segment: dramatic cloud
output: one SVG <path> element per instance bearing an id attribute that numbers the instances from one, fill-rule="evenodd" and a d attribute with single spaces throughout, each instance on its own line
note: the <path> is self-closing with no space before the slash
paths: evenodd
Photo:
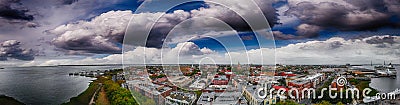
<path id="1" fill-rule="evenodd" d="M 168 53 L 172 54 L 187 55 L 199 55 L 208 54 L 212 53 L 212 50 L 206 48 L 200 49 L 195 43 L 191 42 L 183 42 L 185 43 L 180 43 Z"/>
<path id="2" fill-rule="evenodd" d="M 53 40 L 54 45 L 62 50 L 66 51 L 71 54 L 94 53 L 118 53 L 121 49 L 115 45 L 122 44 L 122 40 L 125 30 L 130 18 L 136 21 L 133 23 L 144 27 L 133 27 L 132 30 L 143 30 L 146 28 L 151 27 L 151 23 L 157 21 L 155 25 L 153 26 L 147 41 L 146 47 L 150 47 L 161 48 L 164 42 L 171 39 L 165 39 L 168 33 L 178 24 L 187 19 L 198 17 L 211 17 L 219 19 L 228 24 L 236 30 L 250 30 L 250 28 L 242 18 L 233 11 L 220 5 L 212 4 L 208 4 L 210 7 L 189 11 L 177 10 L 171 13 L 167 13 L 160 18 L 160 20 L 156 20 L 157 16 L 163 13 L 158 12 L 156 13 L 146 13 L 132 14 L 131 11 L 110 11 L 96 17 L 89 21 L 80 21 L 78 22 L 60 26 L 55 29 L 49 31 L 49 33 L 59 36 Z M 193 35 L 202 31 L 209 29 L 208 31 L 225 31 L 230 28 L 221 27 L 221 24 L 214 21 L 204 19 L 186 23 L 187 27 L 177 31 L 179 35 Z M 272 1 L 264 1 L 256 0 L 269 22 L 271 26 L 277 22 L 277 16 L 275 8 L 272 7 Z M 246 6 L 238 5 L 231 8 L 243 8 Z M 187 29 L 191 29 L 189 33 Z M 250 14 L 243 14 L 248 15 Z"/>
<path id="3" fill-rule="evenodd" d="M 390 19 L 398 12 L 397 8 L 399 8 L 398 1 L 392 0 L 337 0 L 333 1 L 325 0 L 320 1 L 312 0 L 301 1 L 299 0 L 288 0 L 289 9 L 286 11 L 286 15 L 291 15 L 295 16 L 300 19 L 303 24 L 307 24 L 314 27 L 311 31 L 299 35 L 305 35 L 305 37 L 314 37 L 319 34 L 315 33 L 323 29 L 329 30 L 350 31 L 356 31 L 375 30 L 384 27 L 397 27 L 400 25 Z M 299 31 L 299 25 L 298 30 Z"/>
<path id="4" fill-rule="evenodd" d="M 276 40 L 289 40 L 293 39 L 310 38 L 316 37 L 318 36 L 320 31 L 321 31 L 321 27 L 313 25 L 305 24 L 300 24 L 300 25 L 296 27 L 296 32 L 297 36 L 290 34 L 285 34 L 279 31 L 272 31 L 273 34 Z"/>
<path id="5" fill-rule="evenodd" d="M 34 58 L 34 51 L 31 49 L 23 49 L 19 46 L 22 44 L 18 41 L 14 40 L 8 40 L 1 43 L 0 44 L 0 61 L 8 60 L 6 59 L 8 58 L 12 58 L 20 60 L 33 60 Z"/>
<path id="6" fill-rule="evenodd" d="M 384 36 L 374 36 L 361 39 L 357 39 L 347 40 L 338 37 L 334 37 L 324 41 L 311 41 L 303 43 L 291 44 L 287 46 L 276 49 L 277 58 L 278 62 L 284 63 L 299 64 L 337 64 L 354 63 L 365 64 L 369 61 L 383 61 L 383 60 L 395 62 L 400 63 L 398 60 L 400 52 L 399 47 L 400 49 L 400 37 L 396 36 L 391 36 L 388 35 Z"/>
<path id="7" fill-rule="evenodd" d="M 319 32 L 321 29 L 321 27 L 314 25 L 304 24 L 300 24 L 302 25 L 297 26 L 296 30 L 297 30 L 296 32 L 299 36 L 300 34 L 300 37 L 310 38 L 318 36 Z"/>
<path id="8" fill-rule="evenodd" d="M 77 2 L 79 0 L 61 0 L 61 3 L 64 4 L 71 4 Z"/>
<path id="9" fill-rule="evenodd" d="M 19 6 L 18 3 L 20 3 L 20 0 L 0 0 L 0 17 L 4 19 L 15 20 L 26 20 L 28 21 L 33 20 L 33 16 L 27 14 L 28 10 L 24 9 L 20 9 L 22 8 L 17 6 Z"/>
<path id="10" fill-rule="evenodd" d="M 254 18 L 257 16 L 250 16 L 248 15 L 255 15 L 258 13 L 255 11 L 250 11 L 247 9 L 242 9 L 245 8 L 251 8 L 248 2 L 253 2 L 251 1 L 234 1 L 239 3 L 236 3 L 229 8 L 216 4 L 211 3 L 207 3 L 207 0 L 206 1 L 206 2 L 209 6 L 209 8 L 202 8 L 198 10 L 192 10 L 192 12 L 195 16 L 199 16 L 214 17 L 219 19 L 225 22 L 234 28 L 235 30 L 242 31 L 242 30 L 247 31 L 251 30 L 251 29 L 248 25 L 236 12 L 241 13 L 246 13 L 241 15 L 247 15 Z M 258 6 L 258 7 L 262 12 L 268 21 L 270 26 L 272 27 L 279 22 L 276 22 L 279 20 L 277 16 L 278 16 L 276 8 L 274 8 L 272 4 L 276 2 L 277 1 L 271 0 L 253 0 Z M 219 1 L 222 2 L 233 2 L 231 1 Z M 236 11 L 231 11 L 233 10 L 238 10 Z M 229 4 L 231 3 L 226 3 Z"/>
<path id="11" fill-rule="evenodd" d="M 64 50 L 71 54 L 94 53 L 121 53 L 121 48 L 116 45 L 121 44 L 123 39 L 123 35 L 125 34 L 125 30 L 130 18 L 132 15 L 131 11 L 109 11 L 111 12 L 104 13 L 90 21 L 81 21 L 74 23 L 60 26 L 52 30 L 48 31 L 49 33 L 59 35 L 52 42 L 55 46 Z"/>
<path id="12" fill-rule="evenodd" d="M 394 13 L 399 17 L 400 17 L 400 1 L 396 0 L 384 0 L 385 2 L 385 6 L 387 7 L 388 11 Z"/>
<path id="13" fill-rule="evenodd" d="M 249 8 L 247 1 L 237 1 L 242 3 L 235 3 L 235 5 L 231 5 L 230 8 L 221 5 L 210 3 L 206 1 L 207 6 L 209 7 L 205 8 L 203 7 L 198 9 L 187 12 L 180 10 L 175 11 L 171 14 L 167 14 L 162 17 L 161 22 L 157 22 L 150 33 L 148 40 L 146 44 L 147 47 L 152 47 L 161 48 L 164 41 L 169 41 L 169 39 L 165 39 L 168 32 L 173 28 L 178 29 L 180 33 L 179 34 L 185 35 L 197 33 L 202 34 L 207 33 L 201 31 L 224 31 L 231 30 L 231 28 L 237 31 L 248 31 L 252 30 L 248 23 L 237 13 L 244 13 L 240 15 L 242 15 L 250 17 L 249 20 L 256 20 L 256 16 L 252 16 L 258 14 L 254 11 L 248 11 L 248 9 L 241 9 L 244 8 Z M 278 20 L 276 10 L 272 5 L 275 1 L 263 0 L 254 0 L 258 5 L 264 15 L 268 21 L 270 26 L 272 27 L 276 24 Z M 173 27 L 185 20 L 192 18 L 196 18 L 196 16 L 203 19 L 194 20 L 181 25 L 183 27 Z M 216 20 L 208 19 L 209 18 L 214 18 L 219 20 L 223 22 L 222 24 Z M 225 27 L 225 23 L 229 25 L 229 27 Z M 269 28 L 267 27 L 261 27 L 264 28 Z M 257 31 L 257 27 L 252 27 L 256 28 Z M 239 11 L 232 11 L 237 10 Z"/>
<path id="14" fill-rule="evenodd" d="M 261 58 L 268 59 L 265 63 L 268 64 L 273 64 L 277 63 L 286 64 L 344 64 L 348 63 L 357 64 L 367 64 L 371 61 L 378 62 L 388 61 L 394 63 L 400 63 L 399 59 L 400 55 L 400 36 L 392 36 L 386 35 L 384 36 L 375 36 L 359 39 L 354 39 L 346 40 L 342 38 L 338 37 L 334 37 L 326 40 L 320 41 L 310 41 L 301 43 L 291 44 L 281 47 L 275 49 L 265 48 L 250 50 L 246 52 L 231 52 L 229 57 L 232 57 L 232 62 L 247 63 L 247 58 L 252 59 L 249 63 L 259 63 Z M 275 51 L 276 56 L 271 56 L 271 54 Z M 220 57 L 216 56 L 215 59 L 220 59 L 225 57 Z M 374 40 L 375 42 L 371 44 L 371 40 Z M 276 62 L 270 59 L 274 59 L 276 57 Z M 218 61 L 221 62 L 230 62 L 228 61 Z M 229 55 L 226 53 L 225 58 Z M 263 55 L 260 55 L 262 51 Z M 228 59 L 222 59 L 225 60 L 230 60 Z"/>
<path id="15" fill-rule="evenodd" d="M 31 12 L 30 14 L 29 11 L 29 10 L 24 7 L 24 6 L 20 4 L 20 0 L 0 0 L 0 27 L 20 25 L 25 26 L 31 27 L 33 25 L 31 21 L 35 18 L 34 17 Z"/>

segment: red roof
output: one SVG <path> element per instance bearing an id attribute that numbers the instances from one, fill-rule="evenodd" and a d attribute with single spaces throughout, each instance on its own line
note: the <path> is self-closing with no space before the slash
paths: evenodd
<path id="1" fill-rule="evenodd" d="M 159 78 L 154 81 L 156 82 L 163 82 L 167 80 L 167 78 L 165 77 L 161 78 Z"/>
<path id="2" fill-rule="evenodd" d="M 290 76 L 288 77 L 296 76 L 296 74 L 286 74 L 285 72 L 282 72 L 274 74 L 277 76 Z"/>
<path id="3" fill-rule="evenodd" d="M 274 86 L 272 87 L 276 90 L 280 90 L 278 89 L 284 88 L 286 92 L 287 91 L 290 89 L 283 87 L 285 86 Z"/>

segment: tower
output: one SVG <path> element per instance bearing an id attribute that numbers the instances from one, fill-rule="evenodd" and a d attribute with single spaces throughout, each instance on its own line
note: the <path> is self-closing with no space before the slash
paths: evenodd
<path id="1" fill-rule="evenodd" d="M 237 68 L 237 70 L 241 70 L 241 66 L 239 61 L 238 63 Z"/>

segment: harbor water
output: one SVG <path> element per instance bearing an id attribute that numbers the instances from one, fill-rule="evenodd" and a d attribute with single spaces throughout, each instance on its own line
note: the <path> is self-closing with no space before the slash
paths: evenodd
<path id="1" fill-rule="evenodd" d="M 371 78 L 371 80 L 370 87 L 371 87 L 378 90 L 379 91 L 385 93 L 391 92 L 397 89 L 400 89 L 400 66 L 395 66 L 397 73 L 397 78 L 384 77 L 376 78 Z"/>
<path id="2" fill-rule="evenodd" d="M 4 95 L 15 98 L 17 100 L 26 104 L 33 105 L 56 105 L 64 103 L 69 101 L 69 99 L 78 95 L 88 88 L 89 83 L 96 78 L 92 78 L 80 76 L 69 76 L 68 73 L 77 72 L 84 70 L 88 71 L 101 70 L 105 70 L 119 67 L 105 66 L 55 66 L 53 67 L 12 67 L 8 68 L 0 69 L 0 95 Z"/>

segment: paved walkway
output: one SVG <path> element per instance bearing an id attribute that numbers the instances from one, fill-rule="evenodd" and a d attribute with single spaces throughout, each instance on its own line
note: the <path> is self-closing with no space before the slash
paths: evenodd
<path id="1" fill-rule="evenodd" d="M 95 92 L 92 96 L 91 101 L 90 100 L 89 105 L 91 105 L 95 104 L 95 100 L 94 99 L 96 95 L 102 87 L 103 86 L 102 83 L 97 84 L 99 85 Z"/>

